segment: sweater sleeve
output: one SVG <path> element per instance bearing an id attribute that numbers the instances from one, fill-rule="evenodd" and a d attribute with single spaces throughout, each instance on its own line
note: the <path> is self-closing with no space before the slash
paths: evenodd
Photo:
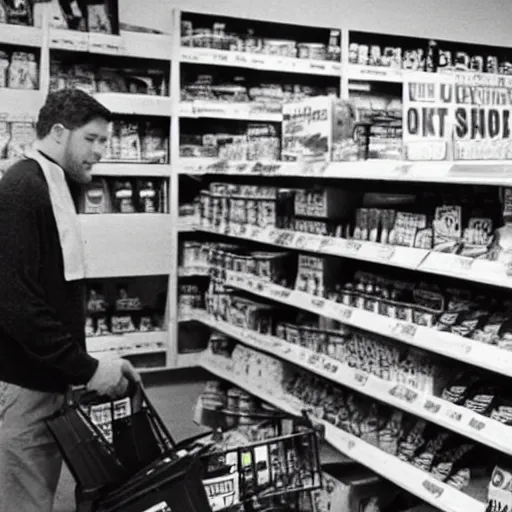
<path id="1" fill-rule="evenodd" d="M 99 362 L 89 355 L 73 337 L 58 316 L 55 310 L 45 301 L 45 293 L 39 283 L 38 276 L 42 266 L 38 225 L 38 209 L 42 205 L 41 194 L 48 193 L 28 173 L 23 177 L 19 178 L 15 186 L 9 186 L 0 190 L 0 289 L 3 295 L 0 301 L 0 331 L 4 331 L 10 341 L 20 345 L 27 357 L 44 366 L 55 369 L 71 385 L 86 384 L 94 374 Z"/>

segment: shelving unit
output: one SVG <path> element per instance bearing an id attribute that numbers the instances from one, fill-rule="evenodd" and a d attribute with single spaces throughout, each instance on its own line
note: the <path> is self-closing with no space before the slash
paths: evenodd
<path id="1" fill-rule="evenodd" d="M 465 511 L 484 512 L 486 505 L 449 486 L 436 480 L 430 475 L 388 454 L 352 435 L 322 421 L 326 428 L 325 439 L 339 451 L 422 499 L 426 502 L 445 512 L 458 512 Z M 226 361 L 209 353 L 204 353 L 201 362 L 201 366 L 221 379 L 226 380 L 280 409 L 289 413 L 299 415 L 304 406 L 278 388 L 272 393 L 236 374 Z"/>

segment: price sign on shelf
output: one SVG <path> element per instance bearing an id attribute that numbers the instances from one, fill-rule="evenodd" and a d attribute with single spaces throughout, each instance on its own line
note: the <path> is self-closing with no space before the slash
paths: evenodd
<path id="1" fill-rule="evenodd" d="M 418 326 L 414 324 L 405 322 L 397 322 L 391 329 L 391 334 L 399 339 L 409 342 L 413 341 L 416 335 L 418 330 Z"/>
<path id="2" fill-rule="evenodd" d="M 427 399 L 423 405 L 423 408 L 427 411 L 436 414 L 440 411 L 441 407 L 441 405 L 435 402 L 430 399 Z"/>
<path id="3" fill-rule="evenodd" d="M 450 254 L 441 253 L 433 251 L 431 251 L 420 266 L 419 268 L 449 275 L 460 276 L 467 276 L 473 271 L 473 267 L 475 260 L 472 258 Z"/>
<path id="4" fill-rule="evenodd" d="M 363 243 L 359 241 L 355 240 L 345 240 L 345 242 L 343 246 L 344 251 L 347 256 L 359 256 L 361 252 L 363 247 Z"/>
<path id="5" fill-rule="evenodd" d="M 460 422 L 462 419 L 462 413 L 456 410 L 451 408 L 447 408 L 446 410 L 445 408 L 445 415 L 450 419 L 456 422 Z"/>
<path id="6" fill-rule="evenodd" d="M 368 381 L 369 377 L 370 376 L 366 373 L 358 371 L 357 371 L 355 372 L 354 373 L 354 380 L 356 384 L 360 387 L 365 387 Z"/>
<path id="7" fill-rule="evenodd" d="M 419 398 L 419 394 L 418 392 L 400 384 L 393 387 L 389 392 L 390 395 L 395 397 L 403 401 L 411 404 Z"/>
<path id="8" fill-rule="evenodd" d="M 434 481 L 429 478 L 426 478 L 422 483 L 423 488 L 427 491 L 432 495 L 437 498 L 441 497 L 444 492 L 444 488 L 439 485 L 439 483 Z"/>
<path id="9" fill-rule="evenodd" d="M 469 426 L 475 430 L 480 432 L 481 431 L 486 428 L 487 424 L 485 421 L 476 418 L 472 418 L 469 422 Z"/>
<path id="10" fill-rule="evenodd" d="M 384 262 L 388 262 L 392 260 L 395 255 L 397 248 L 391 245 L 379 244 L 375 244 L 376 246 L 374 252 L 375 258 L 380 261 Z"/>

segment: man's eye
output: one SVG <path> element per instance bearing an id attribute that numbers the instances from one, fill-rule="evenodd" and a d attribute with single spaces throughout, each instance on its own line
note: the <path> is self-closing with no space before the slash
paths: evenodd
<path id="1" fill-rule="evenodd" d="M 93 137 L 87 137 L 86 139 L 87 141 L 92 143 L 95 142 L 95 138 Z"/>

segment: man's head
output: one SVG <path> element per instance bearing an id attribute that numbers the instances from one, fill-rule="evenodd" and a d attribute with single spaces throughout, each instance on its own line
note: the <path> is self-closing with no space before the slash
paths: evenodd
<path id="1" fill-rule="evenodd" d="M 41 150 L 56 161 L 65 171 L 72 180 L 81 183 L 88 183 L 91 179 L 92 166 L 100 160 L 105 149 L 108 131 L 108 125 L 111 119 L 111 112 L 89 95 L 79 89 L 64 89 L 49 94 L 44 105 L 40 111 L 36 127 L 36 132 Z"/>

